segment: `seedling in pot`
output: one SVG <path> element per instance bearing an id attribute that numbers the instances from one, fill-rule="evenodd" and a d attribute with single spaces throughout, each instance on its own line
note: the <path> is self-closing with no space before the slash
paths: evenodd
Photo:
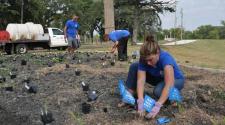
<path id="1" fill-rule="evenodd" d="M 98 96 L 96 92 L 97 91 L 90 91 L 88 94 L 88 101 L 95 101 L 96 100 Z"/>
<path id="2" fill-rule="evenodd" d="M 85 84 L 82 80 L 81 86 L 82 84 L 83 91 L 89 91 L 89 85 Z"/>
<path id="3" fill-rule="evenodd" d="M 21 59 L 21 65 L 26 65 L 27 63 L 27 61 L 23 59 L 22 61 Z"/>
<path id="4" fill-rule="evenodd" d="M 80 75 L 81 71 L 76 68 L 75 71 L 75 75 L 78 76 Z"/>
<path id="5" fill-rule="evenodd" d="M 16 78 L 16 74 L 12 72 L 9 73 L 11 79 L 12 79 Z"/>
<path id="6" fill-rule="evenodd" d="M 6 81 L 6 78 L 0 75 L 0 83 L 2 83 Z"/>
<path id="7" fill-rule="evenodd" d="M 91 107 L 91 105 L 85 102 L 83 103 L 82 104 L 82 111 L 85 115 L 86 114 L 90 113 Z"/>
<path id="8" fill-rule="evenodd" d="M 30 86 L 26 83 L 25 82 L 25 87 L 28 91 L 30 93 L 35 93 L 36 95 L 37 91 L 37 86 Z"/>
<path id="9" fill-rule="evenodd" d="M 41 110 L 41 121 L 42 121 L 44 125 L 48 124 L 54 121 L 54 119 L 52 113 L 47 111 L 46 109 L 43 113 L 43 110 Z"/>

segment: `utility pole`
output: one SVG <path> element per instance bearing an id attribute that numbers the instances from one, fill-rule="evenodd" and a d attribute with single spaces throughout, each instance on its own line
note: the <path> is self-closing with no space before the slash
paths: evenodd
<path id="1" fill-rule="evenodd" d="M 21 0 L 21 25 L 23 22 L 23 12 L 24 0 Z"/>
<path id="2" fill-rule="evenodd" d="M 175 46 L 177 44 L 176 39 L 176 34 L 177 20 L 177 14 L 176 16 L 177 8 L 177 0 L 175 0 L 175 13 L 174 26 L 174 34 Z"/>
<path id="3" fill-rule="evenodd" d="M 108 34 L 115 29 L 114 13 L 114 7 L 113 0 L 104 0 L 104 14 L 105 24 L 104 26 L 105 30 L 105 34 Z"/>
<path id="4" fill-rule="evenodd" d="M 176 16 L 177 10 L 177 4 L 176 6 L 177 2 L 176 0 L 175 1 L 175 11 L 174 24 L 174 39 L 176 39 L 176 34 L 177 20 L 177 14 Z"/>
<path id="5" fill-rule="evenodd" d="M 183 8 L 181 8 L 181 41 L 183 38 Z"/>

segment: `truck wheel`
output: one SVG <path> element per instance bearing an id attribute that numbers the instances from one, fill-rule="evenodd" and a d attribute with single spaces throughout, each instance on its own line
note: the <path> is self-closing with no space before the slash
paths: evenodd
<path id="1" fill-rule="evenodd" d="M 19 54 L 25 54 L 26 53 L 28 48 L 27 45 L 23 44 L 18 44 L 16 47 L 16 53 Z"/>

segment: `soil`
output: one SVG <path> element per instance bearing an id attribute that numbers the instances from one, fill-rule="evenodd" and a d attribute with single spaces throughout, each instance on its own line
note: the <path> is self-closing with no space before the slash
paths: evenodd
<path id="1" fill-rule="evenodd" d="M 32 53 L 21 55 L 14 55 L 10 56 L 6 55 L 1 55 L 0 62 L 0 75 L 6 78 L 5 82 L 0 83 L 0 125 L 42 125 L 41 114 L 46 112 L 51 113 L 54 120 L 49 125 L 109 125 L 113 124 L 138 125 L 156 124 L 156 119 L 148 120 L 138 117 L 134 108 L 126 107 L 118 108 L 117 105 L 120 101 L 120 97 L 118 93 L 117 84 L 119 79 L 126 80 L 127 74 L 129 67 L 130 61 L 126 62 L 122 62 L 116 61 L 114 66 L 111 66 L 111 61 L 116 57 L 107 53 L 82 52 L 77 52 L 72 56 L 62 53 L 41 52 L 39 53 Z M 183 98 L 183 102 L 176 107 L 174 107 L 169 104 L 165 104 L 157 117 L 167 117 L 172 120 L 167 125 L 200 125 L 225 124 L 225 73 L 218 73 L 202 70 L 184 67 L 181 67 L 184 72 L 186 78 L 185 87 L 182 91 Z M 95 91 L 98 96 L 96 100 L 92 101 L 88 100 L 88 92 L 83 91 L 82 82 L 89 86 L 90 91 Z M 25 82 L 29 82 L 28 86 L 37 86 L 37 93 L 30 93 L 25 87 Z M 82 103 L 90 104 L 90 111 L 82 113 Z M 146 85 L 146 91 L 151 95 L 153 87 L 154 86 Z M 16 78 L 11 79 L 9 72 L 16 74 Z M 13 87 L 13 91 L 6 91 L 5 87 Z M 77 70 L 81 71 L 79 75 L 74 74 Z M 24 60 L 27 62 L 26 65 L 21 65 L 21 60 L 24 64 Z"/>

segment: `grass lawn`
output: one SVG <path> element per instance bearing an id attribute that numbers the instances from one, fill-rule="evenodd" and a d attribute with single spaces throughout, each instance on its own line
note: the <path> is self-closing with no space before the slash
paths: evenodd
<path id="1" fill-rule="evenodd" d="M 197 66 L 204 67 L 219 69 L 225 69 L 225 40 L 196 40 L 198 41 L 189 44 L 176 46 L 162 46 L 162 48 L 168 51 L 174 55 L 174 56 L 180 64 L 191 65 Z"/>
<path id="2" fill-rule="evenodd" d="M 189 44 L 173 46 L 161 46 L 163 49 L 171 53 L 176 59 L 180 64 L 191 65 L 195 66 L 211 68 L 220 69 L 225 69 L 225 40 L 196 40 L 198 41 Z M 80 50 L 83 51 L 91 51 L 95 50 L 100 51 L 109 51 L 112 45 L 112 43 L 108 42 L 107 43 L 99 44 L 98 45 L 94 44 L 86 44 L 81 46 Z M 128 48 L 128 54 L 131 55 L 132 51 L 137 50 L 139 50 L 140 46 L 140 45 L 133 46 L 129 45 Z"/>

